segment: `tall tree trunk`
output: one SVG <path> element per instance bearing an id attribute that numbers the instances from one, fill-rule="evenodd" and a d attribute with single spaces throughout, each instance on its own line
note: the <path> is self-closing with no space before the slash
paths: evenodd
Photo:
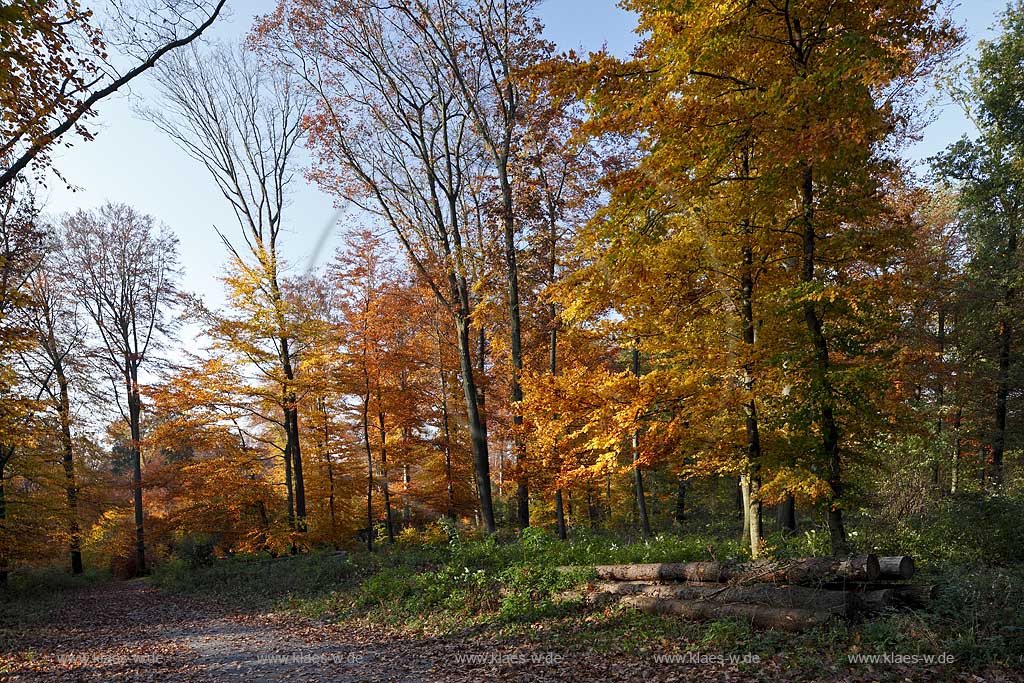
<path id="1" fill-rule="evenodd" d="M 141 463 L 141 427 L 140 423 L 141 403 L 138 380 L 138 370 L 135 360 L 128 358 L 126 362 L 127 369 L 126 376 L 128 395 L 129 416 L 131 439 L 132 481 L 136 547 L 136 575 L 145 575 L 147 571 L 145 555 L 144 524 Z"/>
<path id="2" fill-rule="evenodd" d="M 755 389 L 753 357 L 756 340 L 756 334 L 753 310 L 754 269 L 752 241 L 753 229 L 749 220 L 743 220 L 744 245 L 742 249 L 741 306 L 742 337 L 746 351 L 743 367 L 743 383 L 747 397 L 743 407 L 747 442 L 747 494 L 745 502 L 745 515 L 749 527 L 748 531 L 752 558 L 757 559 L 760 555 L 762 528 L 762 506 L 760 498 L 760 475 L 761 447 Z M 743 159 L 743 177 L 749 177 L 749 152 L 745 151 Z"/>
<path id="3" fill-rule="evenodd" d="M 69 519 L 69 556 L 72 575 L 77 575 L 83 572 L 81 545 L 81 533 L 78 512 L 78 491 L 74 460 L 74 448 L 70 425 L 70 405 L 68 381 L 64 371 L 63 361 L 57 351 L 51 330 L 50 337 L 51 345 L 50 349 L 53 355 L 55 376 L 58 382 L 59 394 L 58 414 L 61 432 L 62 452 L 62 460 L 65 477 L 66 496 Z"/>
<path id="4" fill-rule="evenodd" d="M 943 429 L 945 386 L 944 378 L 945 374 L 945 322 L 946 312 L 944 306 L 939 306 L 937 327 L 937 336 L 939 363 L 938 381 L 936 388 L 936 402 L 937 412 L 935 430 L 937 448 L 941 443 Z M 932 483 L 941 496 L 942 490 L 940 484 L 941 466 L 941 446 L 940 450 L 934 459 L 932 471 Z"/>
<path id="5" fill-rule="evenodd" d="M 306 508 L 297 399 L 294 389 L 295 378 L 290 347 L 290 342 L 284 317 L 284 303 L 278 284 L 276 270 L 276 254 L 275 252 L 273 271 L 270 275 L 273 302 L 277 311 L 277 322 L 279 333 L 279 353 L 286 386 L 284 394 L 286 441 L 290 446 L 287 450 L 291 461 L 293 480 L 296 529 L 300 532 L 306 532 Z"/>
<path id="6" fill-rule="evenodd" d="M 635 429 L 632 438 L 632 458 L 633 462 L 635 491 L 638 515 L 641 532 L 644 538 L 650 537 L 651 532 L 644 489 L 643 477 L 639 462 L 639 429 Z M 640 377 L 640 364 L 639 349 L 635 347 L 632 351 L 632 370 L 635 377 Z"/>
<path id="7" fill-rule="evenodd" d="M 1011 351 L 1014 333 L 1013 329 L 1015 293 L 1014 287 L 1008 283 L 1005 287 L 1003 298 L 1003 311 L 999 325 L 999 349 L 997 391 L 995 413 L 995 430 L 992 453 L 992 486 L 997 490 L 1003 485 L 1003 463 L 1006 440 L 1006 429 L 1008 406 L 1008 398 L 1010 390 L 1010 371 Z M 1009 238 L 1006 251 L 1006 261 L 1011 264 L 1015 262 L 1017 250 L 1017 234 L 1013 231 Z"/>
<path id="8" fill-rule="evenodd" d="M 0 445 L 0 532 L 4 531 L 7 524 L 6 505 L 6 467 L 12 456 L 15 448 L 4 445 Z M 5 544 L 0 546 L 0 587 L 6 587 L 8 583 L 10 562 L 8 551 Z"/>
<path id="9" fill-rule="evenodd" d="M 549 372 L 553 378 L 557 372 L 557 321 L 555 304 L 550 305 L 551 324 L 549 356 Z M 557 487 L 554 496 L 556 519 L 556 528 L 558 536 L 561 540 L 567 540 L 567 532 L 562 489 Z M 551 280 L 554 280 L 555 258 L 554 243 L 552 239 L 551 252 Z M 553 462 L 560 463 L 556 446 L 554 445 Z"/>
<path id="10" fill-rule="evenodd" d="M 684 529 L 686 509 L 686 497 L 688 482 L 685 476 L 679 474 L 677 482 L 677 489 L 676 506 L 674 514 L 674 519 L 679 530 Z"/>
<path id="11" fill-rule="evenodd" d="M 957 494 L 959 483 L 959 474 L 962 445 L 961 433 L 962 413 L 962 406 L 958 406 L 954 419 L 954 439 L 953 458 L 951 464 L 951 471 L 950 494 Z"/>
<path id="12" fill-rule="evenodd" d="M 440 367 L 440 374 L 442 401 L 441 405 L 442 411 L 442 429 L 446 484 L 446 514 L 451 520 L 455 520 L 454 505 L 454 483 L 452 469 L 452 457 L 449 413 L 448 409 L 447 394 L 448 389 L 443 366 Z"/>
<path id="13" fill-rule="evenodd" d="M 292 444 L 290 424 L 290 414 L 287 408 L 283 408 L 284 427 L 286 440 L 285 439 L 284 455 L 287 513 L 289 529 L 293 531 L 296 529 L 294 500 L 294 491 L 292 465 L 293 460 L 291 454 Z M 286 406 L 286 393 L 282 393 L 282 406 Z"/>
<path id="14" fill-rule="evenodd" d="M 742 527 L 740 540 L 741 544 L 749 545 L 750 541 L 751 519 L 749 476 L 745 473 L 740 475 L 739 480 L 740 505 L 742 512 Z"/>
<path id="15" fill-rule="evenodd" d="M 491 490 L 490 471 L 486 427 L 480 410 L 481 406 L 473 377 L 473 366 L 470 348 L 470 333 L 468 318 L 459 314 L 456 318 L 457 343 L 460 360 L 460 367 L 463 378 L 463 387 L 473 455 L 476 486 L 480 503 L 481 520 L 488 534 L 496 531 Z"/>
<path id="16" fill-rule="evenodd" d="M 779 506 L 778 513 L 778 521 L 780 526 L 784 532 L 791 533 L 796 531 L 796 521 L 795 498 L 791 493 L 786 493 Z"/>
<path id="17" fill-rule="evenodd" d="M 806 301 L 803 305 L 804 318 L 811 338 L 814 360 L 814 370 L 813 385 L 817 404 L 823 451 L 827 462 L 828 474 L 827 480 L 831 491 L 827 516 L 832 551 L 833 555 L 845 555 L 849 551 L 841 505 L 843 490 L 838 426 L 834 414 L 834 400 L 831 382 L 829 349 L 821 318 L 813 301 Z M 806 284 L 815 284 L 816 248 L 816 238 L 814 212 L 814 180 L 813 167 L 805 163 L 800 190 L 803 228 L 802 261 L 801 281 Z"/>
<path id="18" fill-rule="evenodd" d="M 411 512 L 410 497 L 409 493 L 411 485 L 411 469 L 409 463 L 403 463 L 403 482 L 404 486 L 403 509 L 403 528 L 408 528 L 411 522 Z"/>
<path id="19" fill-rule="evenodd" d="M 381 465 L 382 491 L 385 509 L 385 517 L 387 537 L 389 544 L 394 544 L 395 540 L 393 516 L 390 498 L 389 481 L 389 473 L 387 461 L 387 455 L 385 421 L 385 416 L 383 412 L 378 412 L 378 426 L 380 441 Z M 380 401 L 379 395 L 377 400 Z"/>
<path id="20" fill-rule="evenodd" d="M 1003 465 L 1006 435 L 1008 404 L 1008 398 L 1010 387 L 1010 360 L 1012 337 L 1011 323 L 1008 317 L 1004 317 L 999 324 L 999 349 L 994 432 L 992 446 L 992 462 L 990 482 L 993 489 L 997 490 L 1003 485 Z"/>
<path id="21" fill-rule="evenodd" d="M 331 529 L 331 535 L 332 543 L 337 544 L 337 522 L 333 463 L 330 446 L 330 423 L 327 411 L 327 404 L 325 398 L 320 398 L 319 403 L 323 420 L 324 430 L 324 444 L 322 456 L 326 464 L 328 483 L 328 506 Z"/>
<path id="22" fill-rule="evenodd" d="M 373 467 L 372 450 L 369 435 L 369 410 L 370 392 L 368 375 L 364 364 L 364 388 L 365 392 L 363 397 L 361 415 L 361 422 L 363 434 L 367 466 L 366 507 L 367 531 L 366 538 L 367 550 L 373 552 L 374 529 L 373 506 Z"/>

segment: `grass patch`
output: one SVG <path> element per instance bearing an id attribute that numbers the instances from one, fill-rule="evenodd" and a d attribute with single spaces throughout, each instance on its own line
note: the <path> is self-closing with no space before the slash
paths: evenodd
<path id="1" fill-rule="evenodd" d="M 358 552 L 343 557 L 317 553 L 267 562 L 244 557 L 218 561 L 191 570 L 187 563 L 173 562 L 158 568 L 152 580 L 161 587 L 225 598 L 236 603 L 276 608 L 327 622 L 364 621 L 399 628 L 415 635 L 481 634 L 537 642 L 571 651 L 582 648 L 612 654 L 669 653 L 691 651 L 758 654 L 764 660 L 781 656 L 784 667 L 800 667 L 825 674 L 855 653 L 954 654 L 958 668 L 971 669 L 992 665 L 1016 666 L 1024 650 L 1024 567 L 947 563 L 925 567 L 919 581 L 941 585 L 940 598 L 927 610 L 892 610 L 860 623 L 839 623 L 799 634 L 759 631 L 740 621 L 724 620 L 696 623 L 675 618 L 646 615 L 618 607 L 594 611 L 570 602 L 555 601 L 556 594 L 586 582 L 587 573 L 557 571 L 559 566 L 610 563 L 743 559 L 744 552 L 737 542 L 667 535 L 629 544 L 610 536 L 582 533 L 564 544 L 540 529 L 529 529 L 518 539 L 472 536 L 449 527 L 439 538 L 437 528 L 416 536 L 407 532 L 396 546 L 384 546 L 375 553 Z M 779 540 L 778 554 L 788 556 L 818 542 L 818 538 L 806 536 Z"/>

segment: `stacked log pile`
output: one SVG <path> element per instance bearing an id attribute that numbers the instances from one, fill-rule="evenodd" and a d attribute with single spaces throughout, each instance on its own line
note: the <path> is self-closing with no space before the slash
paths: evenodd
<path id="1" fill-rule="evenodd" d="M 597 576 L 583 590 L 564 594 L 563 598 L 580 598 L 592 605 L 624 604 L 648 613 L 676 615 L 689 619 L 739 618 L 757 627 L 799 631 L 837 619 L 850 619 L 895 606 L 921 607 L 935 597 L 936 586 L 908 583 L 915 573 L 914 560 L 907 556 L 882 557 L 863 555 L 846 558 L 825 557 L 731 565 L 715 562 L 603 565 L 588 568 L 564 567 L 565 571 L 585 569 Z"/>

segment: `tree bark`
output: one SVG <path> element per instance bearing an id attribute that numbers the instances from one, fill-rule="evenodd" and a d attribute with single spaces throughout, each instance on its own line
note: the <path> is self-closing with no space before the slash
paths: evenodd
<path id="1" fill-rule="evenodd" d="M 954 445 L 950 476 L 951 480 L 950 485 L 950 490 L 951 494 L 957 494 L 959 483 L 959 475 L 962 446 L 961 430 L 962 416 L 962 406 L 958 406 L 954 419 Z"/>
<path id="2" fill-rule="evenodd" d="M 383 412 L 378 412 L 378 427 L 380 439 L 382 491 L 385 509 L 385 515 L 386 531 L 389 544 L 394 544 L 395 540 L 392 508 L 390 499 L 389 482 L 388 483 L 389 473 L 387 459 L 386 433 L 385 426 L 385 417 Z M 379 395 L 377 400 L 380 401 Z"/>
<path id="3" fill-rule="evenodd" d="M 132 459 L 132 484 L 135 530 L 136 575 L 145 575 L 147 571 L 145 553 L 143 499 L 142 490 L 141 455 L 141 427 L 140 423 L 141 403 L 138 380 L 138 359 L 130 357 L 125 359 L 126 371 L 127 396 L 129 411 L 129 419 L 131 442 L 130 451 Z"/>
<path id="4" fill-rule="evenodd" d="M 907 580 L 911 579 L 915 572 L 915 563 L 912 557 L 908 556 L 884 556 L 879 558 L 880 578 L 884 579 Z"/>
<path id="5" fill-rule="evenodd" d="M 64 371 L 63 361 L 57 351 L 51 328 L 50 349 L 53 354 L 55 376 L 57 380 L 59 392 L 58 414 L 61 433 L 62 451 L 62 461 L 65 477 L 65 483 L 69 520 L 69 556 L 72 575 L 77 575 L 83 572 L 81 545 L 81 532 L 78 511 L 78 491 L 74 459 L 74 448 L 70 425 L 70 405 L 68 380 Z"/>
<path id="6" fill-rule="evenodd" d="M 786 493 L 779 506 L 778 515 L 778 520 L 781 527 L 785 532 L 790 533 L 795 532 L 796 528 L 796 521 L 795 498 L 791 493 Z"/>
<path id="7" fill-rule="evenodd" d="M 681 475 L 678 477 L 677 488 L 676 506 L 674 516 L 675 521 L 678 527 L 682 529 L 685 522 L 686 507 L 687 477 Z"/>
<path id="8" fill-rule="evenodd" d="M 494 533 L 496 529 L 494 515 L 491 490 L 490 473 L 486 428 L 481 412 L 482 402 L 478 403 L 478 398 L 473 376 L 473 368 L 470 350 L 470 341 L 468 320 L 461 315 L 456 318 L 457 337 L 461 371 L 463 376 L 463 386 L 473 454 L 476 485 L 480 502 L 481 520 L 487 533 Z"/>
<path id="9" fill-rule="evenodd" d="M 831 492 L 827 516 L 832 552 L 835 556 L 847 553 L 848 545 L 841 505 L 843 490 L 838 426 L 834 414 L 834 396 L 829 374 L 831 368 L 828 345 L 821 318 L 813 301 L 806 301 L 803 306 L 804 317 L 811 338 L 814 360 L 814 387 L 818 409 L 823 450 L 828 468 L 828 482 Z M 814 180 L 813 167 L 809 164 L 804 164 L 800 193 L 803 225 L 803 246 L 801 279 L 804 284 L 815 284 L 816 248 L 816 238 L 814 214 Z"/>
<path id="10" fill-rule="evenodd" d="M 643 476 L 639 461 L 639 429 L 635 429 L 632 438 L 632 454 L 636 500 L 641 532 L 644 538 L 650 537 L 651 533 L 644 488 Z M 635 377 L 640 377 L 640 362 L 639 351 L 635 346 L 632 352 L 632 370 Z"/>
<path id="11" fill-rule="evenodd" d="M 367 531 L 366 542 L 368 551 L 373 552 L 374 529 L 373 506 L 373 469 L 372 450 L 369 438 L 369 411 L 370 391 L 368 374 L 364 363 L 364 394 L 362 404 L 361 419 L 367 466 L 366 506 L 367 520 Z"/>

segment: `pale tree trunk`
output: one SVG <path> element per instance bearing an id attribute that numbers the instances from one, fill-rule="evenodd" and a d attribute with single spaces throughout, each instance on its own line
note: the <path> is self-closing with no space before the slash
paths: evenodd
<path id="1" fill-rule="evenodd" d="M 951 477 L 950 490 L 951 494 L 957 494 L 959 483 L 959 475 L 962 446 L 961 432 L 962 412 L 962 407 L 958 405 L 954 420 L 954 431 L 955 435 L 954 439 L 953 458 L 951 464 Z"/>
<path id="2" fill-rule="evenodd" d="M 762 506 L 760 498 L 760 474 L 761 448 L 752 358 L 756 341 L 756 334 L 753 308 L 754 270 L 752 240 L 753 229 L 748 219 L 742 224 L 745 242 L 742 249 L 741 302 L 740 308 L 743 340 L 747 353 L 743 369 L 743 383 L 747 397 L 743 406 L 747 441 L 747 467 L 745 497 L 745 516 L 752 558 L 757 559 L 760 555 L 762 528 Z M 744 177 L 749 176 L 749 155 L 745 152 L 743 160 Z"/>

